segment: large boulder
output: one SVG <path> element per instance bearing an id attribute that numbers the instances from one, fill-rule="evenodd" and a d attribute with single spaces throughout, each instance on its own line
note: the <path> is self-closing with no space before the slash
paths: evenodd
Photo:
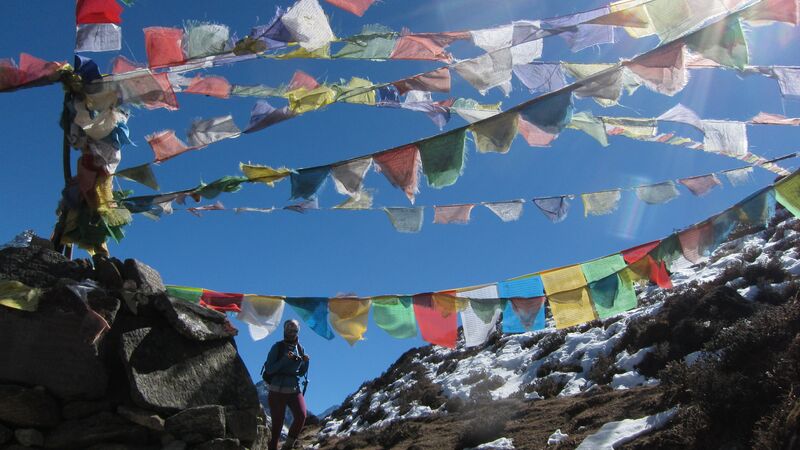
<path id="1" fill-rule="evenodd" d="M 186 338 L 170 327 L 146 327 L 124 332 L 119 339 L 120 351 L 130 384 L 131 397 L 139 407 L 160 412 L 171 413 L 193 407 L 207 405 L 220 405 L 237 409 L 249 409 L 259 407 L 256 391 L 245 365 L 240 358 L 232 340 L 194 341 Z"/>
<path id="2" fill-rule="evenodd" d="M 257 438 L 257 434 L 258 430 L 260 409 L 254 410 L 236 410 L 227 408 L 225 412 L 226 420 L 226 434 L 236 438 L 246 445 L 252 444 Z"/>
<path id="3" fill-rule="evenodd" d="M 36 246 L 29 246 L 25 247 L 9 247 L 0 249 L 0 279 L 6 279 L 19 281 L 29 286 L 43 288 L 52 286 L 61 278 L 67 278 L 75 280 L 81 280 L 92 277 L 93 273 L 92 267 L 88 260 L 75 260 L 71 261 L 59 253 L 47 248 Z"/>
<path id="4" fill-rule="evenodd" d="M 28 388 L 15 385 L 0 385 L 0 421 L 19 427 L 53 427 L 60 421 L 58 402 L 42 388 Z"/>
<path id="5" fill-rule="evenodd" d="M 65 448 L 70 449 L 87 448 L 100 443 L 118 443 L 138 445 L 143 445 L 147 443 L 148 437 L 147 429 L 120 417 L 108 412 L 104 412 L 84 419 L 63 422 L 57 427 L 46 434 L 44 447 L 49 448 Z"/>
<path id="6" fill-rule="evenodd" d="M 31 385 L 41 385 L 60 398 L 100 398 L 105 392 L 107 381 L 107 373 L 98 355 L 97 345 L 100 334 L 107 325 L 107 320 L 92 309 L 63 283 L 43 294 L 37 312 L 26 312 L 4 307 L 0 308 L 0 342 L 9 343 L 14 345 L 0 345 L 0 381 Z M 17 249 L 11 248 L 3 252 Z"/>
<path id="7" fill-rule="evenodd" d="M 164 293 L 166 289 L 160 274 L 153 268 L 135 259 L 127 259 L 124 263 L 123 271 L 122 275 L 125 280 L 131 280 L 135 282 L 138 290 L 142 293 L 147 295 L 151 294 Z"/>
<path id="8" fill-rule="evenodd" d="M 158 295 L 151 298 L 152 304 L 167 320 L 174 329 L 187 338 L 200 341 L 229 338 L 235 336 L 238 332 L 231 324 L 224 314 L 184 300 L 174 299 L 165 295 Z"/>
<path id="9" fill-rule="evenodd" d="M 206 405 L 187 409 L 176 414 L 166 419 L 165 424 L 165 430 L 169 433 L 181 440 L 191 444 L 195 444 L 213 439 L 225 437 L 226 421 L 224 410 L 221 406 L 215 405 Z"/>

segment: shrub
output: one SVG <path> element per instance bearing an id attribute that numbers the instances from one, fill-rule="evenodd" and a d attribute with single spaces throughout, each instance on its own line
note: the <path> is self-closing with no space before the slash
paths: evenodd
<path id="1" fill-rule="evenodd" d="M 555 332 L 549 333 L 539 340 L 537 350 L 532 357 L 533 361 L 547 357 L 563 345 L 566 340 L 566 331 L 560 330 Z"/>
<path id="2" fill-rule="evenodd" d="M 537 377 L 544 377 L 554 372 L 571 373 L 579 373 L 583 371 L 582 366 L 576 362 L 566 363 L 556 360 L 548 360 L 537 369 Z"/>
<path id="3" fill-rule="evenodd" d="M 404 440 L 415 437 L 419 434 L 420 425 L 418 424 L 407 422 L 394 422 L 378 431 L 377 435 L 374 440 L 382 447 L 386 449 L 392 448 Z"/>
<path id="4" fill-rule="evenodd" d="M 587 378 L 597 384 L 607 384 L 612 381 L 614 374 L 622 372 L 615 366 L 615 357 L 610 355 L 606 356 L 604 355 L 597 358 L 587 374 Z"/>
<path id="5" fill-rule="evenodd" d="M 542 398 L 549 398 L 557 396 L 563 389 L 566 385 L 566 381 L 560 376 L 549 376 L 542 378 L 537 378 L 532 385 L 532 390 L 538 393 Z"/>
<path id="6" fill-rule="evenodd" d="M 501 438 L 505 430 L 505 425 L 508 419 L 508 415 L 501 413 L 500 408 L 493 410 L 497 413 L 485 414 L 481 414 L 471 420 L 465 424 L 460 433 L 456 445 L 456 449 L 462 449 L 471 447 L 475 447 L 481 444 Z"/>

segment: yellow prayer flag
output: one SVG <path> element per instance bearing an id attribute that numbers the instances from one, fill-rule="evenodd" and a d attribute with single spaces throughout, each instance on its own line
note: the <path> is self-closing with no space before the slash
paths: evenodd
<path id="1" fill-rule="evenodd" d="M 303 87 L 290 91 L 285 94 L 289 102 L 289 108 L 295 114 L 301 114 L 321 108 L 335 101 L 336 94 L 334 90 L 324 85 L 321 85 L 316 88 L 309 90 Z"/>
<path id="2" fill-rule="evenodd" d="M 262 317 L 271 317 L 281 309 L 284 297 L 247 294 L 243 296 L 243 302 L 248 301 L 252 306 L 253 312 Z"/>
<path id="3" fill-rule="evenodd" d="M 376 105 L 376 96 L 375 91 L 371 89 L 374 85 L 368 80 L 356 77 L 353 77 L 344 88 L 345 90 L 339 95 L 342 99 L 341 101 L 348 103 L 372 105 Z M 354 91 L 362 93 L 349 94 Z"/>
<path id="4" fill-rule="evenodd" d="M 574 265 L 568 267 L 547 271 L 540 274 L 552 311 L 557 328 L 565 328 L 594 320 L 596 316 L 591 303 L 586 281 L 580 265 Z"/>
<path id="5" fill-rule="evenodd" d="M 32 312 L 37 310 L 41 293 L 40 289 L 30 287 L 18 281 L 5 280 L 0 282 L 0 305 L 20 310 Z"/>
<path id="6" fill-rule="evenodd" d="M 240 169 L 250 181 L 265 183 L 273 188 L 275 183 L 287 177 L 291 174 L 291 170 L 286 168 L 273 169 L 273 168 L 266 166 L 240 163 Z"/>
<path id="7" fill-rule="evenodd" d="M 639 38 L 655 34 L 656 31 L 653 25 L 645 5 L 649 0 L 638 0 L 639 4 L 634 6 L 630 0 L 620 0 L 609 5 L 611 14 L 612 13 L 623 11 L 630 15 L 639 19 L 642 23 L 646 23 L 646 26 L 628 26 L 622 28 L 633 38 Z"/>
<path id="8" fill-rule="evenodd" d="M 777 201 L 786 208 L 796 217 L 800 217 L 800 174 L 796 172 L 796 173 L 786 178 L 775 184 L 776 198 Z"/>
<path id="9" fill-rule="evenodd" d="M 349 298 L 331 298 L 328 303 L 331 325 L 350 345 L 354 345 L 357 341 L 362 340 L 367 328 L 370 307 L 371 303 L 371 299 Z"/>
<path id="10" fill-rule="evenodd" d="M 330 44 L 326 44 L 326 45 L 317 49 L 310 51 L 304 48 L 300 47 L 290 52 L 278 55 L 274 55 L 266 56 L 268 57 L 281 60 L 288 59 L 302 58 L 315 59 L 331 59 L 330 50 Z"/>

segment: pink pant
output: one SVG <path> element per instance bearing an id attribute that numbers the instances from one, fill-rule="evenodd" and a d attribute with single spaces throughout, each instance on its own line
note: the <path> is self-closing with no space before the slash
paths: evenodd
<path id="1" fill-rule="evenodd" d="M 278 443 L 283 425 L 284 421 L 286 407 L 288 406 L 292 412 L 293 420 L 288 433 L 290 437 L 298 438 L 304 424 L 307 414 L 304 396 L 300 393 L 282 393 L 269 391 L 268 396 L 268 401 L 272 423 L 272 433 L 268 448 L 270 450 L 277 450 Z"/>

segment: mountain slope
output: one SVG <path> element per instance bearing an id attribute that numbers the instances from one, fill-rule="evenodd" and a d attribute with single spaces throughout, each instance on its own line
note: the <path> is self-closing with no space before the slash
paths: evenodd
<path id="1" fill-rule="evenodd" d="M 797 279 L 800 274 L 800 221 L 776 219 L 765 231 L 742 235 L 721 245 L 704 264 L 673 267 L 673 289 L 667 291 L 649 286 L 639 292 L 640 307 L 602 322 L 596 321 L 566 330 L 551 329 L 515 335 L 495 334 L 485 346 L 473 349 L 428 347 L 409 350 L 381 376 L 364 384 L 319 426 L 310 430 L 321 448 L 458 448 L 472 446 L 502 437 L 511 437 L 516 448 L 545 448 L 548 436 L 559 428 L 569 435 L 559 448 L 572 448 L 607 422 L 650 415 L 682 404 L 671 424 L 665 429 L 634 441 L 627 448 L 720 448 L 749 448 L 749 442 L 792 440 L 789 428 L 797 422 L 796 405 L 791 393 L 800 377 L 786 377 L 797 370 L 800 339 L 796 335 L 800 320 Z M 748 407 L 736 398 L 756 402 L 750 413 L 743 414 L 733 407 Z M 760 357 L 742 362 L 743 349 L 751 350 Z M 712 382 L 717 376 L 728 383 L 719 387 Z"/>

